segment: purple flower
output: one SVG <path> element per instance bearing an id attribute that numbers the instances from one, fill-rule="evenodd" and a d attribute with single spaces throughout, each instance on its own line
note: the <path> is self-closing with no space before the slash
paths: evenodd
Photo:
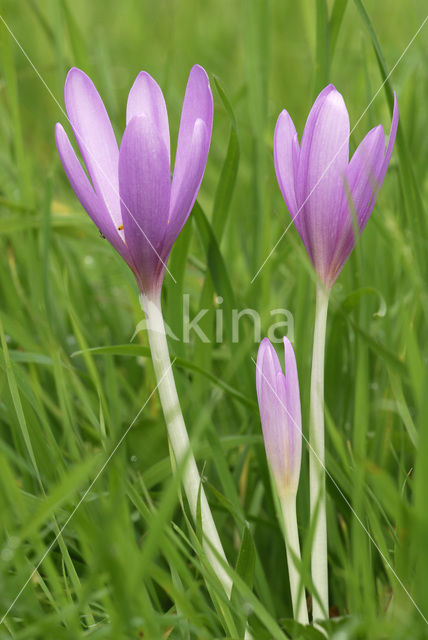
<path id="1" fill-rule="evenodd" d="M 274 154 L 276 175 L 285 201 L 295 225 L 318 275 L 328 289 L 332 287 L 356 242 L 356 224 L 361 234 L 373 209 L 378 192 L 384 179 L 394 146 L 399 116 L 395 92 L 392 124 L 386 152 L 383 125 L 373 128 L 362 141 L 349 162 L 349 116 L 341 94 L 330 84 L 319 94 L 308 116 L 300 147 L 294 125 L 287 111 L 282 111 L 277 122 L 274 138 Z"/>
<path id="2" fill-rule="evenodd" d="M 300 475 L 302 434 L 301 427 L 301 412 L 299 386 L 296 362 L 293 348 L 289 340 L 284 337 L 285 365 L 285 376 L 282 370 L 278 357 L 268 338 L 262 340 L 258 352 L 256 370 L 256 383 L 258 400 L 267 459 L 275 479 L 280 497 L 289 494 L 296 494 Z"/>
<path id="3" fill-rule="evenodd" d="M 182 111 L 173 176 L 171 182 L 169 125 L 164 97 L 157 83 L 144 71 L 138 75 L 128 96 L 125 131 L 119 148 L 105 107 L 94 85 L 88 76 L 77 68 L 70 69 L 65 84 L 65 103 L 68 117 L 89 176 L 85 173 L 61 124 L 56 125 L 55 133 L 57 148 L 65 171 L 71 185 L 82 205 L 101 232 L 124 259 L 135 274 L 140 290 L 146 295 L 159 295 L 167 261 L 173 244 L 185 223 L 196 199 L 205 168 L 212 133 L 213 107 L 212 95 L 207 75 L 202 67 L 194 65 L 189 76 Z"/>

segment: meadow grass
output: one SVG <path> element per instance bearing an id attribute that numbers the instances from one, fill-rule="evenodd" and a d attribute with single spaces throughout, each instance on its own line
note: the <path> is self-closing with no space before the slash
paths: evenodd
<path id="1" fill-rule="evenodd" d="M 300 377 L 304 431 L 307 435 L 315 285 L 309 262 L 295 228 L 290 228 L 255 280 L 251 281 L 290 220 L 274 176 L 272 149 L 274 125 L 281 108 L 289 110 L 300 134 L 314 97 L 325 84 L 332 81 L 345 98 L 353 127 L 426 17 L 424 2 L 248 0 L 161 0 L 154 2 L 99 0 L 2 0 L 1 15 L 50 89 L 51 95 L 3 23 L 0 40 L 0 639 L 181 639 L 242 638 L 248 620 L 255 639 L 322 638 L 321 632 L 293 624 L 284 546 L 265 457 L 255 393 L 255 342 L 250 318 L 240 319 L 240 341 L 232 342 L 232 309 L 255 308 L 261 315 L 263 336 L 272 323 L 271 309 L 288 308 L 294 317 L 294 342 Z M 424 205 L 428 188 L 427 91 L 427 29 L 425 25 L 351 135 L 352 151 L 368 129 L 381 122 L 389 132 L 392 89 L 399 95 L 400 129 L 392 161 L 370 222 L 332 292 L 327 331 L 326 378 L 327 471 L 331 621 L 325 625 L 331 639 L 416 639 L 428 638 L 428 407 L 427 340 L 428 214 Z M 155 387 L 146 333 L 140 330 L 130 343 L 142 315 L 133 276 L 83 212 L 64 175 L 54 144 L 54 122 L 67 123 L 62 111 L 64 78 L 71 65 L 79 66 L 93 78 L 104 100 L 119 138 L 124 127 L 126 96 L 138 71 L 145 69 L 157 79 L 165 95 L 175 142 L 187 74 L 196 61 L 210 73 L 215 105 L 214 132 L 206 171 L 197 204 L 175 246 L 169 264 L 177 284 L 167 274 L 163 292 L 166 321 L 178 337 L 183 331 L 183 295 L 188 293 L 192 318 L 202 307 L 210 310 L 199 325 L 212 340 L 204 344 L 193 332 L 190 343 L 170 339 L 176 382 L 208 496 L 230 564 L 234 587 L 230 603 L 202 553 L 200 535 L 178 493 L 179 477 L 172 477 L 165 426 Z M 302 574 L 310 591 L 310 542 L 307 450 L 304 446 L 297 510 L 303 551 Z M 224 341 L 215 343 L 215 311 L 223 309 Z"/>

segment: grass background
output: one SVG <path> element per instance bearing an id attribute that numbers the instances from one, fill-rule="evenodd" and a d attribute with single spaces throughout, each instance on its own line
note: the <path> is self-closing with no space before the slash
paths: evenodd
<path id="1" fill-rule="evenodd" d="M 241 638 L 247 616 L 256 638 L 320 638 L 316 629 L 299 629 L 292 623 L 285 554 L 265 459 L 255 395 L 255 356 L 257 348 L 249 318 L 241 320 L 240 343 L 232 344 L 228 327 L 232 308 L 259 310 L 264 334 L 272 323 L 271 309 L 286 308 L 293 313 L 295 346 L 300 375 L 304 424 L 307 431 L 309 381 L 314 302 L 314 278 L 297 232 L 291 228 L 253 284 L 252 278 L 289 221 L 273 171 L 272 134 L 280 109 L 287 107 L 300 134 L 314 96 L 331 80 L 345 97 L 353 126 L 425 18 L 423 0 L 306 2 L 252 0 L 160 1 L 2 0 L 0 13 L 53 93 L 52 97 L 2 23 L 0 38 L 0 596 L 0 639 L 150 638 Z M 332 292 L 327 334 L 326 393 L 330 594 L 334 617 L 327 626 L 332 639 L 427 638 L 428 597 L 427 508 L 428 465 L 427 216 L 424 206 L 427 190 L 427 35 L 425 26 L 351 136 L 352 151 L 368 129 L 381 121 L 389 132 L 392 88 L 397 90 L 401 116 L 399 134 L 391 164 L 371 220 Z M 145 68 L 157 79 L 166 97 L 174 142 L 188 71 L 196 61 L 210 72 L 215 104 L 214 130 L 207 168 L 196 208 L 174 248 L 169 266 L 178 283 L 165 278 L 164 311 L 172 330 L 181 335 L 183 293 L 189 294 L 192 317 L 202 306 L 211 309 L 201 325 L 212 338 L 215 309 L 224 310 L 225 338 L 222 344 L 169 342 L 172 354 L 182 359 L 174 371 L 184 412 L 225 550 L 235 570 L 233 601 L 228 603 L 210 570 L 197 554 L 199 539 L 178 501 L 176 480 L 172 479 L 164 422 L 156 394 L 151 396 L 155 383 L 144 331 L 129 343 L 142 314 L 133 277 L 82 210 L 65 177 L 55 149 L 53 128 L 62 115 L 64 77 L 70 65 L 81 66 L 96 82 L 119 138 L 124 128 L 126 96 L 138 71 Z M 309 554 L 307 452 L 304 447 L 298 509 L 305 578 L 308 584 Z M 144 410 L 88 493 L 84 494 L 145 402 Z M 85 498 L 35 573 L 34 569 L 81 498 Z M 7 616 L 2 618 L 27 580 L 27 584 Z"/>

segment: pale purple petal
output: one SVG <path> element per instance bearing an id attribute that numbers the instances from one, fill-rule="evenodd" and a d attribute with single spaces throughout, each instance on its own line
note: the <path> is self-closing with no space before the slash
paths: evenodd
<path id="1" fill-rule="evenodd" d="M 382 125 L 379 125 L 368 133 L 357 148 L 347 168 L 345 175 L 345 179 L 349 188 L 344 209 L 348 218 L 350 217 L 349 206 L 349 194 L 351 197 L 353 212 L 357 219 L 360 232 L 364 229 L 370 214 L 373 208 L 377 194 L 381 185 L 379 181 L 385 150 L 385 138 Z"/>
<path id="2" fill-rule="evenodd" d="M 277 355 L 268 338 L 264 338 L 260 344 L 257 357 L 256 378 L 256 384 L 259 401 L 260 409 L 261 413 L 265 408 L 264 403 L 260 403 L 263 397 L 265 388 L 269 381 L 273 388 L 275 388 L 275 381 L 277 372 L 281 370 L 281 366 Z"/>
<path id="3" fill-rule="evenodd" d="M 106 209 L 103 199 L 97 195 L 89 181 L 85 172 L 78 159 L 74 150 L 64 129 L 60 123 L 57 123 L 55 130 L 55 137 L 57 149 L 65 172 L 70 183 L 75 193 L 83 207 L 101 232 L 125 260 L 129 263 L 130 259 L 128 251 L 123 239 L 123 233 L 118 230 Z"/>
<path id="4" fill-rule="evenodd" d="M 276 476 L 283 485 L 289 487 L 294 485 L 293 461 L 290 454 L 290 419 L 287 405 L 286 388 L 286 379 L 282 370 L 278 370 L 271 383 L 274 388 L 274 401 L 276 404 L 276 412 L 274 426 L 269 429 L 269 455 L 272 468 L 276 470 Z M 268 444 L 265 438 L 265 444 L 267 450 Z"/>
<path id="5" fill-rule="evenodd" d="M 159 285 L 158 279 L 163 276 L 164 266 L 160 259 L 163 249 L 163 244 L 168 218 L 170 199 L 170 180 L 168 155 L 163 140 L 148 118 L 144 116 L 136 116 L 128 123 L 121 143 L 119 163 L 119 180 L 123 222 L 126 242 L 144 288 L 148 290 L 153 285 Z"/>
<path id="6" fill-rule="evenodd" d="M 345 172 L 344 181 L 345 188 L 343 194 L 342 203 L 337 216 L 340 231 L 324 277 L 326 283 L 329 287 L 335 282 L 343 266 L 355 246 L 355 235 L 357 226 L 361 233 L 373 208 L 379 186 L 378 182 L 379 174 L 383 159 L 385 146 L 383 128 L 380 124 L 367 134 L 356 150 Z"/>
<path id="7" fill-rule="evenodd" d="M 385 153 L 383 128 L 379 126 L 369 132 L 357 149 L 349 164 L 349 117 L 341 95 L 337 92 L 333 85 L 329 85 L 318 96 L 308 116 L 299 151 L 293 123 L 285 110 L 279 117 L 274 139 L 275 166 L 278 180 L 285 201 L 291 213 L 297 208 L 293 221 L 302 239 L 319 278 L 330 288 L 333 284 L 355 244 L 355 223 L 362 232 L 372 211 L 390 160 L 396 136 L 399 116 L 395 92 L 392 125 L 386 152 Z M 297 173 L 295 162 L 297 156 L 298 162 Z"/>
<path id="8" fill-rule="evenodd" d="M 92 218 L 95 223 L 99 228 L 103 223 L 103 210 L 100 206 L 101 199 L 96 194 L 84 170 L 77 157 L 66 132 L 61 124 L 57 123 L 55 127 L 55 139 L 58 152 L 66 175 L 74 191 L 82 205 Z"/>
<path id="9" fill-rule="evenodd" d="M 277 122 L 274 135 L 274 162 L 277 179 L 284 199 L 290 214 L 295 220 L 295 225 L 305 243 L 304 231 L 302 228 L 300 217 L 295 218 L 297 211 L 297 206 L 295 190 L 295 181 L 297 176 L 297 172 L 300 152 L 297 133 L 293 122 L 287 111 L 283 110 L 279 116 Z"/>
<path id="10" fill-rule="evenodd" d="M 264 338 L 261 342 L 259 348 L 257 358 L 256 378 L 257 392 L 262 392 L 262 383 L 265 383 L 266 379 L 275 380 L 277 371 L 281 371 L 281 366 L 277 355 L 268 338 Z"/>
<path id="11" fill-rule="evenodd" d="M 266 337 L 260 344 L 257 360 L 256 377 L 257 392 L 267 459 L 275 477 L 279 491 L 297 491 L 300 469 L 301 447 L 301 429 L 300 400 L 296 366 L 291 344 L 285 344 L 287 369 L 284 377 L 277 354 L 269 341 Z"/>
<path id="12" fill-rule="evenodd" d="M 300 393 L 297 368 L 295 356 L 293 348 L 288 338 L 284 337 L 285 370 L 286 388 L 286 403 L 289 421 L 288 426 L 289 449 L 290 455 L 290 465 L 296 485 L 298 484 L 300 472 L 301 459 L 302 431 Z"/>
<path id="13" fill-rule="evenodd" d="M 147 292 L 161 287 L 166 262 L 172 245 L 185 222 L 196 199 L 204 171 L 212 132 L 213 102 L 207 74 L 200 66 L 195 65 L 190 72 L 183 105 L 178 139 L 172 189 L 171 181 L 169 125 L 164 98 L 158 84 L 145 71 L 139 74 L 129 94 L 127 108 L 127 125 L 119 152 L 114 133 L 104 105 L 94 85 L 88 76 L 74 67 L 68 74 L 65 86 L 65 103 L 70 122 L 89 175 L 88 179 L 63 131 L 58 130 L 58 148 L 67 174 L 84 207 L 103 233 L 127 261 L 136 276 L 141 290 Z"/>
<path id="14" fill-rule="evenodd" d="M 284 410 L 280 399 L 285 400 L 285 393 L 282 399 L 278 394 L 276 378 L 281 372 L 281 367 L 276 352 L 266 337 L 261 343 L 258 352 L 256 372 L 256 384 L 258 392 L 258 400 L 264 440 L 268 462 L 273 472 L 278 479 L 283 478 L 284 472 Z"/>
<path id="15" fill-rule="evenodd" d="M 172 182 L 171 195 L 171 201 L 168 227 L 166 237 L 165 249 L 168 253 L 178 235 L 185 223 L 190 213 L 196 199 L 205 169 L 206 163 L 206 147 L 208 135 L 205 123 L 201 120 L 196 120 L 193 134 L 188 151 L 188 155 L 186 159 L 187 163 L 182 179 L 182 183 L 179 184 L 177 180 Z"/>
<path id="16" fill-rule="evenodd" d="M 334 85 L 330 84 L 323 89 L 317 97 L 309 113 L 304 129 L 301 142 L 298 166 L 295 172 L 295 193 L 297 206 L 301 207 L 307 195 L 306 190 L 306 177 L 307 167 L 312 139 L 317 123 L 319 114 L 327 98 L 331 93 L 336 92 Z M 302 148 L 305 147 L 305 155 L 303 159 L 302 155 Z"/>
<path id="17" fill-rule="evenodd" d="M 187 85 L 182 109 L 172 183 L 171 208 L 170 224 L 175 216 L 186 216 L 188 212 L 179 209 L 176 202 L 189 200 L 180 194 L 182 189 L 187 189 L 187 172 L 191 156 L 194 151 L 192 144 L 195 133 L 195 124 L 200 120 L 205 124 L 206 133 L 199 149 L 198 158 L 198 165 L 200 169 L 200 177 L 193 196 L 196 198 L 205 167 L 211 139 L 213 115 L 213 100 L 208 77 L 204 69 L 198 65 L 194 65 L 190 73 Z"/>
<path id="18" fill-rule="evenodd" d="M 395 93 L 394 94 L 394 108 L 390 134 L 386 152 L 383 128 L 381 125 L 371 130 L 365 137 L 356 150 L 347 168 L 345 178 L 348 188 L 348 192 L 344 197 L 344 202 L 342 208 L 342 228 L 341 235 L 337 243 L 335 253 L 329 268 L 329 283 L 333 284 L 337 278 L 344 264 L 355 246 L 355 222 L 352 216 L 356 216 L 360 233 L 365 228 L 374 207 L 379 190 L 382 185 L 395 141 L 398 122 L 398 108 Z M 349 209 L 349 193 L 352 199 L 352 213 Z"/>
<path id="19" fill-rule="evenodd" d="M 309 115 L 302 139 L 296 190 L 298 206 L 303 208 L 300 214 L 308 242 L 307 249 L 319 276 L 324 279 L 339 232 L 338 221 L 343 193 L 343 179 L 349 156 L 349 116 L 341 94 L 330 85 L 320 94 Z"/>
<path id="20" fill-rule="evenodd" d="M 380 174 L 379 179 L 380 184 L 382 184 L 384 178 L 391 158 L 395 142 L 397 132 L 399 117 L 399 112 L 396 94 L 394 91 L 394 99 L 393 114 L 390 133 L 386 152 L 382 167 Z"/>
<path id="21" fill-rule="evenodd" d="M 154 79 L 147 73 L 147 72 L 143 71 L 138 74 L 129 94 L 127 104 L 126 120 L 128 124 L 132 118 L 139 115 L 144 115 L 151 120 L 154 126 L 163 140 L 168 154 L 168 158 L 170 158 L 170 140 L 168 116 L 165 102 L 162 91 Z"/>
<path id="22" fill-rule="evenodd" d="M 121 224 L 118 181 L 118 159 L 119 155 L 117 143 L 109 118 L 103 103 L 91 79 L 83 71 L 73 67 L 68 73 L 65 85 L 65 103 L 68 116 L 81 153 L 96 193 L 102 197 L 117 227 Z"/>

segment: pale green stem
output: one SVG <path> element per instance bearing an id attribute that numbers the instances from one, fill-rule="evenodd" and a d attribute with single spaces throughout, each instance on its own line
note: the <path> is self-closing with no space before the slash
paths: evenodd
<path id="1" fill-rule="evenodd" d="M 325 475 L 324 415 L 324 367 L 326 324 L 329 292 L 319 284 L 316 293 L 316 305 L 310 395 L 310 435 L 309 439 L 310 485 L 310 503 L 311 519 L 314 530 L 311 558 L 311 565 L 312 579 L 315 590 L 313 598 L 313 620 L 328 618 L 329 607 L 328 598 L 328 574 Z M 317 516 L 314 524 L 315 515 Z"/>
<path id="2" fill-rule="evenodd" d="M 294 618 L 301 624 L 308 624 L 308 615 L 304 592 L 304 588 L 297 565 L 301 562 L 300 542 L 299 542 L 297 521 L 296 508 L 296 496 L 293 494 L 287 494 L 279 498 L 280 500 L 284 525 L 288 570 Z"/>
<path id="3" fill-rule="evenodd" d="M 232 587 L 232 581 L 220 561 L 218 557 L 222 558 L 226 564 L 226 558 L 201 481 L 195 459 L 192 452 L 177 393 L 169 355 L 161 306 L 159 298 L 142 296 L 142 303 L 146 317 L 149 340 L 160 399 L 167 427 L 169 438 L 177 465 L 185 464 L 182 480 L 184 489 L 194 521 L 200 518 L 203 535 L 203 546 L 207 557 L 226 593 L 230 598 Z"/>

